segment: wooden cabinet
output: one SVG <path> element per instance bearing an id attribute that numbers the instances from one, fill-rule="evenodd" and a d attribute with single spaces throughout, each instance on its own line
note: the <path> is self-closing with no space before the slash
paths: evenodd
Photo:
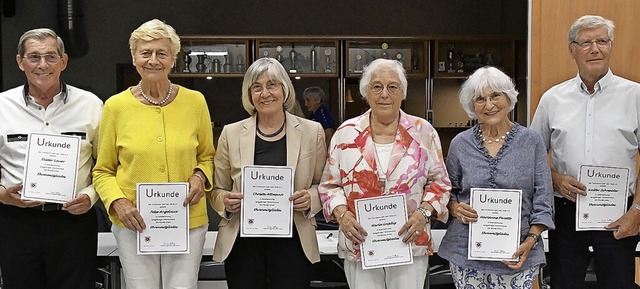
<path id="1" fill-rule="evenodd" d="M 408 82 L 407 96 L 401 108 L 407 113 L 425 118 L 431 122 L 440 133 L 445 155 L 448 144 L 455 135 L 470 126 L 472 122 L 462 109 L 458 99 L 458 92 L 462 83 L 475 69 L 487 65 L 494 65 L 515 79 L 522 79 L 525 75 L 516 75 L 526 67 L 526 50 L 516 49 L 516 43 L 522 39 L 451 37 L 375 37 L 345 36 L 327 37 L 305 36 L 181 36 L 182 49 L 171 77 L 179 83 L 190 86 L 202 92 L 207 98 L 212 117 L 217 127 L 245 118 L 247 114 L 242 108 L 240 97 L 243 76 L 246 69 L 253 61 L 262 57 L 272 57 L 279 60 L 292 78 L 298 102 L 304 107 L 303 90 L 310 86 L 320 86 L 325 92 L 324 102 L 330 107 L 337 124 L 361 114 L 369 108 L 359 91 L 359 81 L 364 67 L 376 58 L 394 59 L 401 62 L 407 73 Z M 521 91 L 526 91 L 526 87 L 517 87 Z M 523 114 L 521 123 L 527 123 Z"/>

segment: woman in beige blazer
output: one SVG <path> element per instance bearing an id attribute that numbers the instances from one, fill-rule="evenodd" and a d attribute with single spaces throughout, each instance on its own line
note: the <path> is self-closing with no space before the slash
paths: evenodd
<path id="1" fill-rule="evenodd" d="M 312 275 L 312 264 L 320 260 L 315 231 L 316 225 L 314 215 L 322 209 L 317 189 L 326 159 L 326 149 L 323 129 L 319 123 L 297 117 L 287 112 L 295 105 L 295 90 L 285 70 L 277 60 L 270 58 L 261 58 L 251 65 L 244 76 L 242 98 L 243 107 L 252 117 L 223 127 L 215 157 L 214 193 L 210 202 L 221 217 L 214 253 L 214 261 L 225 261 L 225 270 L 228 288 L 309 288 Z M 294 194 L 289 198 L 293 206 L 294 229 L 291 238 L 239 237 L 240 223 L 242 168 L 246 165 L 290 166 L 294 168 Z"/>

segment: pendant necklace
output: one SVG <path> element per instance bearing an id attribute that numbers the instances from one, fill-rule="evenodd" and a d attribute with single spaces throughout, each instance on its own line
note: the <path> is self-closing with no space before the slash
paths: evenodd
<path id="1" fill-rule="evenodd" d="M 161 106 L 168 101 L 172 93 L 172 84 L 170 80 L 169 81 L 169 89 L 167 95 L 160 101 L 159 102 L 152 99 L 145 94 L 141 86 L 142 80 L 138 83 L 137 87 L 138 87 L 143 98 L 153 105 Z"/>

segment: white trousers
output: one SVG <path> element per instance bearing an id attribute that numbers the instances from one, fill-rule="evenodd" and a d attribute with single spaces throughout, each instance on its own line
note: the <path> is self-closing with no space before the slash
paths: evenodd
<path id="1" fill-rule="evenodd" d="M 197 281 L 208 224 L 195 228 L 189 230 L 190 243 L 189 254 L 177 254 L 137 255 L 136 242 L 137 244 L 136 233 L 124 227 L 113 225 L 112 228 L 118 247 L 119 258 L 124 271 L 124 278 L 127 289 L 197 289 Z"/>
<path id="2" fill-rule="evenodd" d="M 373 269 L 363 270 L 360 261 L 356 262 L 344 261 L 344 268 L 349 288 L 354 289 L 420 289 L 424 288 L 424 284 L 428 273 L 428 256 L 414 256 L 414 263 L 410 265 L 406 265 Z"/>

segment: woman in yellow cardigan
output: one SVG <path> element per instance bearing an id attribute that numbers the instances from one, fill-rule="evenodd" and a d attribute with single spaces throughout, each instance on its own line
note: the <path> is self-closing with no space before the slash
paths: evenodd
<path id="1" fill-rule="evenodd" d="M 214 152 L 210 116 L 204 97 L 201 93 L 171 83 L 168 78 L 180 48 L 179 38 L 172 27 L 158 20 L 152 20 L 143 24 L 130 35 L 130 47 L 134 66 L 142 79 L 139 84 L 109 98 L 105 103 L 100 128 L 97 163 L 94 169 L 94 184 L 109 213 L 110 219 L 113 223 L 112 230 L 116 238 L 127 288 L 197 288 L 197 278 L 208 222 L 204 193 L 212 189 L 213 160 Z M 189 234 L 190 250 L 188 254 L 137 255 L 136 244 L 136 232 L 142 232 L 146 226 L 145 221 L 136 208 L 136 183 L 164 183 L 189 182 L 189 190 L 182 206 L 189 206 Z"/>

